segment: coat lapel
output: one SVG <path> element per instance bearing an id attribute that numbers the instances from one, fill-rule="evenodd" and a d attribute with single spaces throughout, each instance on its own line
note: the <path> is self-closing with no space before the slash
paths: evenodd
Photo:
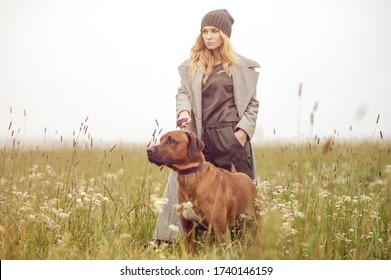
<path id="1" fill-rule="evenodd" d="M 233 73 L 232 75 L 233 79 L 234 93 L 234 99 L 238 112 L 239 117 L 242 117 L 256 89 L 255 89 L 257 82 L 258 76 L 258 72 L 248 68 L 247 66 L 243 66 L 235 64 L 233 69 Z"/>

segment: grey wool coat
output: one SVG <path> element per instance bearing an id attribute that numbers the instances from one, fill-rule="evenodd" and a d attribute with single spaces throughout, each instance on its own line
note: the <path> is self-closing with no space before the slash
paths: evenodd
<path id="1" fill-rule="evenodd" d="M 254 69 L 260 67 L 258 63 L 254 61 L 237 54 L 239 61 L 234 64 L 232 75 L 234 91 L 234 99 L 240 120 L 236 127 L 245 130 L 250 140 L 255 132 L 259 103 L 256 97 L 256 91 L 259 73 Z M 176 96 L 176 107 L 177 115 L 184 110 L 190 111 L 191 115 L 192 121 L 186 129 L 192 131 L 201 139 L 203 129 L 202 124 L 202 82 L 203 74 L 198 70 L 190 80 L 189 76 L 190 58 L 181 64 L 178 68 L 181 78 L 181 85 Z M 177 173 L 172 171 L 169 174 L 168 180 L 164 194 L 164 197 L 168 199 L 168 203 L 163 207 L 162 211 L 158 216 L 154 233 L 154 240 L 165 240 L 175 242 L 182 236 L 182 228 L 177 213 L 176 206 L 178 202 L 177 193 Z M 255 173 L 255 162 L 253 157 L 253 166 L 254 178 L 256 178 Z M 175 225 L 178 230 L 173 229 L 171 225 Z"/>

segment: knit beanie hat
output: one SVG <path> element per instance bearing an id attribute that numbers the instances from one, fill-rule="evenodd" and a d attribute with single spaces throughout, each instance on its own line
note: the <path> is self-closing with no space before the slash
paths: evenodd
<path id="1" fill-rule="evenodd" d="M 214 10 L 207 13 L 203 18 L 201 24 L 201 31 L 204 26 L 212 26 L 217 28 L 223 32 L 227 37 L 230 37 L 231 33 L 231 28 L 234 22 L 233 18 L 226 9 L 220 9 L 218 10 Z"/>

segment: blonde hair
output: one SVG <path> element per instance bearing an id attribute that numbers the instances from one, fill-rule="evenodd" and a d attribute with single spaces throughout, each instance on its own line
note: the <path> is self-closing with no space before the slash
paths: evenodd
<path id="1" fill-rule="evenodd" d="M 199 70 L 204 74 L 203 83 L 205 84 L 209 77 L 213 69 L 215 62 L 212 53 L 205 45 L 201 33 L 196 39 L 196 41 L 191 50 L 191 56 L 190 54 L 191 61 L 189 71 L 189 77 L 192 78 L 197 70 Z M 228 76 L 232 75 L 233 64 L 238 60 L 237 56 L 236 56 L 229 38 L 221 31 L 220 32 L 223 42 L 219 49 L 221 55 L 223 60 L 223 68 L 222 72 L 225 72 Z"/>

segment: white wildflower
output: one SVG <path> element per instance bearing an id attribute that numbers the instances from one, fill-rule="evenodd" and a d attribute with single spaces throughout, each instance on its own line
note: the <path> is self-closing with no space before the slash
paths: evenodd
<path id="1" fill-rule="evenodd" d="M 46 215 L 42 214 L 41 216 L 43 221 L 44 221 L 49 228 L 54 229 L 58 227 L 59 227 L 51 218 Z"/>
<path id="2" fill-rule="evenodd" d="M 375 181 L 374 181 L 369 184 L 370 187 L 383 186 L 384 186 L 385 182 L 383 181 L 385 180 L 379 179 Z"/>
<path id="3" fill-rule="evenodd" d="M 343 201 L 347 203 L 350 203 L 351 201 L 351 200 L 350 196 L 343 196 Z"/>
<path id="4" fill-rule="evenodd" d="M 0 186 L 6 186 L 6 185 L 8 182 L 8 180 L 4 178 L 0 178 Z"/>
<path id="5" fill-rule="evenodd" d="M 297 234 L 297 230 L 293 229 L 290 223 L 288 222 L 284 222 L 281 229 L 281 233 L 284 238 L 290 236 Z"/>
<path id="6" fill-rule="evenodd" d="M 89 195 L 84 191 L 80 191 L 79 194 L 82 198 L 85 197 L 89 197 Z"/>
<path id="7" fill-rule="evenodd" d="M 175 225 L 171 224 L 171 226 L 170 224 L 168 228 L 170 228 L 168 229 L 174 232 L 179 232 L 179 227 Z"/>
<path id="8" fill-rule="evenodd" d="M 21 212 L 26 212 L 30 210 L 31 210 L 31 206 L 28 204 L 21 206 L 19 210 Z"/>
<path id="9" fill-rule="evenodd" d="M 131 235 L 126 233 L 122 233 L 120 236 L 120 239 L 127 239 L 131 238 Z"/>
<path id="10" fill-rule="evenodd" d="M 93 200 L 93 204 L 97 206 L 100 206 L 101 205 L 101 201 L 97 199 L 94 197 Z"/>
<path id="11" fill-rule="evenodd" d="M 182 206 L 185 210 L 188 209 L 194 208 L 193 207 L 193 205 L 191 201 L 186 201 L 188 202 L 184 202 L 183 201 Z"/>
<path id="12" fill-rule="evenodd" d="M 371 197 L 365 195 L 361 195 L 360 197 L 360 201 L 363 202 L 370 202 L 372 200 Z"/>
<path id="13" fill-rule="evenodd" d="M 54 206 L 52 205 L 57 205 L 58 201 L 58 199 L 57 198 L 53 198 L 49 200 L 48 203 L 48 204 Z"/>
<path id="14" fill-rule="evenodd" d="M 151 198 L 152 203 L 153 201 L 154 210 L 159 213 L 161 213 L 163 211 L 163 207 L 168 203 L 168 199 L 164 197 L 156 197 L 156 195 L 152 195 Z"/>
<path id="15" fill-rule="evenodd" d="M 59 218 L 64 219 L 68 219 L 70 217 L 71 213 L 72 212 L 65 213 L 63 212 L 58 214 Z"/>
<path id="16" fill-rule="evenodd" d="M 118 178 L 119 176 L 123 176 L 125 172 L 126 171 L 122 168 L 117 171 L 117 173 Z"/>
<path id="17" fill-rule="evenodd" d="M 106 172 L 103 174 L 106 179 L 110 179 L 115 180 L 117 178 L 116 174 L 107 172 Z"/>
<path id="18" fill-rule="evenodd" d="M 20 192 L 12 191 L 11 193 L 16 196 L 19 197 L 23 196 L 22 195 L 22 192 Z"/>
<path id="19" fill-rule="evenodd" d="M 373 232 L 369 232 L 368 234 L 363 234 L 361 237 L 361 239 L 373 239 L 373 234 L 374 236 Z"/>
<path id="20" fill-rule="evenodd" d="M 37 172 L 37 170 L 39 166 L 35 164 L 33 166 L 29 168 L 29 171 L 32 172 Z"/>
<path id="21" fill-rule="evenodd" d="M 94 196 L 95 198 L 99 199 L 103 197 L 104 196 L 100 193 L 95 193 Z"/>
<path id="22" fill-rule="evenodd" d="M 50 165 L 46 165 L 46 173 L 51 177 L 55 177 L 56 175 L 55 171 L 53 169 Z"/>
<path id="23" fill-rule="evenodd" d="M 376 220 L 380 220 L 380 216 L 379 212 L 375 211 L 373 211 L 371 215 L 371 218 Z"/>
<path id="24" fill-rule="evenodd" d="M 77 198 L 76 201 L 76 207 L 79 208 L 83 206 L 83 202 L 81 198 Z"/>

